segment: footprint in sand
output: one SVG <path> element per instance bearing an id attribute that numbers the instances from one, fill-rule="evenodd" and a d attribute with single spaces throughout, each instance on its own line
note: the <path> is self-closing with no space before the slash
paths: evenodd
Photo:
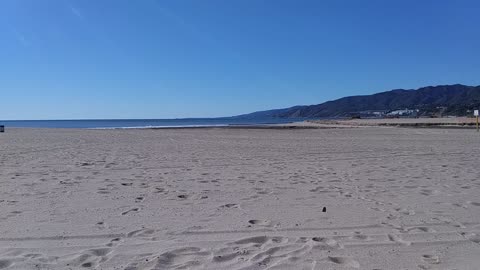
<path id="1" fill-rule="evenodd" d="M 215 263 L 221 263 L 230 262 L 235 263 L 235 261 L 243 261 L 247 260 L 246 256 L 250 255 L 251 250 L 245 248 L 233 247 L 229 247 L 225 248 L 219 248 L 221 249 L 215 251 L 213 255 L 212 262 Z"/>
<path id="2" fill-rule="evenodd" d="M 425 262 L 432 264 L 439 264 L 440 262 L 440 260 L 438 256 L 436 255 L 430 255 L 426 254 L 428 255 L 423 255 L 422 258 Z"/>
<path id="3" fill-rule="evenodd" d="M 127 237 L 146 237 L 152 235 L 155 231 L 156 230 L 145 228 L 143 229 L 137 230 L 127 233 Z"/>
<path id="4" fill-rule="evenodd" d="M 130 263 L 125 269 L 131 270 L 136 269 L 197 269 L 199 268 L 204 269 L 204 265 L 207 259 L 207 258 L 211 256 L 211 252 L 202 249 L 197 247 L 186 247 L 165 252 L 155 255 L 148 255 L 142 258 L 139 261 Z"/>
<path id="5" fill-rule="evenodd" d="M 104 221 L 100 221 L 95 224 L 97 228 L 101 229 L 105 229 L 106 227 L 106 225 Z"/>
<path id="6" fill-rule="evenodd" d="M 131 209 L 121 213 L 121 215 L 126 215 L 132 212 L 137 212 L 141 209 L 137 208 L 133 208 Z"/>
<path id="7" fill-rule="evenodd" d="M 460 234 L 469 240 L 477 244 L 480 244 L 480 235 L 473 233 L 462 233 Z"/>
<path id="8" fill-rule="evenodd" d="M 252 225 L 268 227 L 269 226 L 271 226 L 272 222 L 269 220 L 249 220 L 248 223 Z"/>
<path id="9" fill-rule="evenodd" d="M 99 256 L 100 257 L 108 255 L 112 250 L 108 248 L 99 248 L 95 249 L 91 249 L 86 252 L 88 252 L 95 256 Z"/>
<path id="10" fill-rule="evenodd" d="M 83 162 L 79 164 L 80 167 L 91 166 L 95 164 L 94 162 Z"/>
<path id="11" fill-rule="evenodd" d="M 400 213 L 405 215 L 409 215 L 411 216 L 416 214 L 417 213 L 413 210 L 408 209 L 404 208 L 394 208 L 394 210 Z"/>
<path id="12" fill-rule="evenodd" d="M 112 193 L 106 188 L 98 188 L 98 189 L 97 193 L 102 194 L 107 194 Z"/>
<path id="13" fill-rule="evenodd" d="M 470 204 L 474 206 L 480 206 L 480 203 L 478 202 L 467 202 Z"/>
<path id="14" fill-rule="evenodd" d="M 119 242 L 120 244 L 121 238 L 115 238 L 111 240 L 110 241 L 110 242 L 105 245 L 108 247 L 113 247 L 117 245 Z"/>
<path id="15" fill-rule="evenodd" d="M 256 237 L 251 237 L 238 240 L 228 244 L 226 245 L 236 245 L 234 246 L 241 245 L 248 245 L 246 246 L 254 245 L 259 246 L 263 245 L 267 243 L 276 243 L 276 244 L 280 243 L 284 243 L 288 241 L 288 239 L 283 237 L 279 237 L 259 236 L 254 236 Z"/>
<path id="16" fill-rule="evenodd" d="M 218 249 L 213 252 L 214 257 L 211 262 L 218 263 L 224 263 L 223 268 L 214 268 L 217 269 L 232 269 L 240 263 L 246 263 L 237 269 L 255 269 L 273 267 L 270 269 L 299 269 L 298 265 L 305 265 L 305 262 L 299 261 L 302 256 L 310 251 L 321 243 L 316 241 L 324 241 L 319 238 L 314 241 L 310 238 L 303 237 L 296 239 L 290 239 L 285 237 L 263 236 L 257 236 L 253 237 L 241 239 L 225 244 L 229 247 Z M 225 263 L 235 264 L 228 266 Z M 337 243 L 328 243 L 332 245 Z M 306 264 L 311 265 L 311 262 Z"/>
<path id="17" fill-rule="evenodd" d="M 420 192 L 420 194 L 427 196 L 430 196 L 438 194 L 439 192 L 438 190 L 422 189 Z"/>
<path id="18" fill-rule="evenodd" d="M 314 237 L 313 236 L 312 241 L 315 242 L 314 248 L 317 249 L 327 250 L 336 249 L 342 249 L 344 248 L 343 245 L 342 245 L 335 240 L 330 238 L 320 237 Z"/>
<path id="19" fill-rule="evenodd" d="M 407 241 L 406 241 L 402 239 L 398 236 L 393 234 L 388 234 L 387 236 L 390 241 L 399 243 L 403 245 L 410 246 L 411 244 L 411 242 Z"/>
<path id="20" fill-rule="evenodd" d="M 5 259 L 1 259 L 0 262 L 0 269 L 8 268 L 9 267 L 13 265 L 13 262 L 11 260 Z"/>
<path id="21" fill-rule="evenodd" d="M 11 211 L 10 214 L 6 215 L 6 218 L 14 217 L 21 214 L 23 212 L 21 211 Z"/>
<path id="22" fill-rule="evenodd" d="M 349 238 L 353 240 L 368 241 L 372 239 L 367 235 L 363 234 L 360 232 L 354 232 L 354 234 Z"/>
<path id="23" fill-rule="evenodd" d="M 355 260 L 351 258 L 347 257 L 333 257 L 329 256 L 328 259 L 331 262 L 347 267 L 356 268 L 360 268 L 360 263 Z"/>
<path id="24" fill-rule="evenodd" d="M 155 189 L 154 193 L 167 193 L 169 192 L 164 189 L 165 188 L 159 187 L 155 187 Z"/>
<path id="25" fill-rule="evenodd" d="M 403 231 L 406 232 L 427 232 L 431 233 L 432 232 L 437 232 L 433 229 L 428 227 L 418 226 L 414 226 L 416 227 L 409 227 L 404 229 Z"/>
<path id="26" fill-rule="evenodd" d="M 75 255 L 73 258 L 69 259 L 67 257 L 67 262 L 66 266 L 72 267 L 93 268 L 97 267 L 100 263 L 104 262 L 108 259 L 107 255 L 111 253 L 113 249 L 107 248 L 98 248 L 94 249 L 91 249 L 83 251 L 80 255 Z"/>
<path id="27" fill-rule="evenodd" d="M 294 244 L 288 244 L 286 245 L 278 246 L 274 246 L 261 251 L 254 255 L 250 260 L 250 261 L 258 263 L 260 265 L 267 265 L 274 262 L 272 261 L 281 258 L 288 258 L 294 256 L 300 256 L 307 252 L 308 252 L 312 249 L 307 246 L 300 247 Z"/>
<path id="28" fill-rule="evenodd" d="M 463 204 L 457 203 L 453 203 L 450 205 L 457 207 L 466 209 L 469 207 Z"/>
<path id="29" fill-rule="evenodd" d="M 226 204 L 219 207 L 221 208 L 236 208 L 240 207 L 236 204 L 230 203 L 232 204 Z"/>

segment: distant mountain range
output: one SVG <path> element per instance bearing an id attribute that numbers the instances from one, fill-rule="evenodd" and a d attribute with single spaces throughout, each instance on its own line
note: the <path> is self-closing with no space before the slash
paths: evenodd
<path id="1" fill-rule="evenodd" d="M 288 108 L 256 112 L 238 116 L 244 118 L 255 118 L 270 117 L 289 118 L 342 117 L 350 117 L 367 113 L 371 113 L 376 111 L 385 112 L 408 109 L 418 110 L 418 116 L 448 115 L 463 116 L 472 114 L 472 109 L 480 109 L 480 86 L 469 86 L 458 84 L 453 85 L 428 86 L 413 90 L 397 89 L 370 95 L 356 96 L 350 96 L 327 102 L 316 105 L 302 106 L 296 106 Z"/>

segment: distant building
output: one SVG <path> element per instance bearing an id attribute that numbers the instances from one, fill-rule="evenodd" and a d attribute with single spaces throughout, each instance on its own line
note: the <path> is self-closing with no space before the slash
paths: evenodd
<path id="1" fill-rule="evenodd" d="M 349 116 L 353 118 L 383 118 L 410 117 L 416 117 L 420 114 L 418 109 L 404 109 L 402 110 L 396 110 L 392 111 L 388 110 L 368 110 L 353 112 L 348 113 L 348 117 Z"/>
<path id="2" fill-rule="evenodd" d="M 401 110 L 396 110 L 388 112 L 386 115 L 392 117 L 405 117 L 407 116 L 412 117 L 416 117 L 418 114 L 419 110 L 417 109 L 405 109 Z"/>
<path id="3" fill-rule="evenodd" d="M 355 114 L 361 117 L 366 118 L 381 118 L 385 116 L 388 111 L 384 110 L 366 110 L 364 111 L 356 112 Z"/>

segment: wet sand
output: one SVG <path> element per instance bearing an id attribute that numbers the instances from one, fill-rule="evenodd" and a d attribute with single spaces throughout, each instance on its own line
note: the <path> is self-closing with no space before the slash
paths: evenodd
<path id="1" fill-rule="evenodd" d="M 9 129 L 0 135 L 0 269 L 300 269 L 478 269 L 480 260 L 480 135 L 472 130 L 450 129 L 415 129 L 371 127 L 331 129 L 208 129 L 130 130 Z"/>

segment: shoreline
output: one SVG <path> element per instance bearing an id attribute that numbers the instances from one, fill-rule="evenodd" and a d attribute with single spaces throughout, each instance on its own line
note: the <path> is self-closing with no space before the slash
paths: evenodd
<path id="1" fill-rule="evenodd" d="M 453 118 L 412 118 L 358 119 L 314 120 L 305 120 L 300 122 L 296 122 L 276 124 L 254 124 L 210 125 L 176 126 L 149 126 L 127 127 L 87 127 L 83 128 L 57 127 L 11 127 L 5 126 L 6 131 L 13 129 L 72 129 L 95 130 L 172 130 L 195 129 L 269 129 L 278 130 L 301 129 L 333 129 L 342 128 L 389 127 L 418 128 L 437 128 L 460 129 L 476 129 L 476 122 L 475 118 L 459 117 Z"/>

